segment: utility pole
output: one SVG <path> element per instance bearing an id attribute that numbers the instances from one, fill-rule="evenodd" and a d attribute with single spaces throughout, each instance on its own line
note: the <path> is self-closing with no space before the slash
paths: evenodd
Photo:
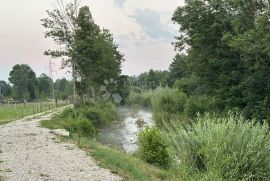
<path id="1" fill-rule="evenodd" d="M 49 70 L 49 77 L 51 78 L 51 82 L 52 94 L 53 104 L 55 101 L 55 93 L 54 86 L 53 77 L 53 73 L 57 73 L 56 72 L 53 68 L 55 65 L 51 60 L 50 58 L 49 62 L 49 66 L 47 67 Z"/>

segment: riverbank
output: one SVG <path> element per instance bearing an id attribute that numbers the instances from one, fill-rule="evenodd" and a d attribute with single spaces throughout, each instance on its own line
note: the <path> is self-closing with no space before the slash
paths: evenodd
<path id="1" fill-rule="evenodd" d="M 76 144 L 81 149 L 86 151 L 88 155 L 94 157 L 98 162 L 101 167 L 109 169 L 114 173 L 121 176 L 125 180 L 139 181 L 164 180 L 177 180 L 175 174 L 170 170 L 163 170 L 148 164 L 143 161 L 134 154 L 128 154 L 123 150 L 115 149 L 111 147 L 103 145 L 91 138 L 86 136 L 80 138 L 80 141 L 78 145 L 78 133 L 73 133 L 71 137 L 61 137 L 61 141 L 68 143 Z M 52 129 L 61 129 L 59 128 L 65 129 L 65 124 L 63 124 L 66 120 L 55 118 L 56 119 L 46 120 L 41 122 L 41 126 Z"/>

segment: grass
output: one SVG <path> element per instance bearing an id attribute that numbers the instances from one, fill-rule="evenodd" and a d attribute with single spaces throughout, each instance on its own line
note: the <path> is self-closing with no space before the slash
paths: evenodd
<path id="1" fill-rule="evenodd" d="M 97 160 L 100 166 L 106 168 L 110 169 L 113 173 L 117 174 L 124 178 L 124 180 L 133 181 L 140 181 L 161 180 L 177 180 L 171 172 L 172 171 L 157 168 L 146 163 L 140 159 L 135 155 L 128 155 L 122 151 L 111 148 L 100 144 L 92 139 L 86 137 L 82 137 L 80 142 L 79 147 L 87 152 L 89 156 L 91 156 Z M 60 119 L 56 115 L 54 120 L 54 118 L 50 120 L 45 120 L 41 122 L 41 126 L 46 128 L 53 129 L 62 129 L 66 127 L 66 119 Z M 78 138 L 77 134 L 72 134 L 72 138 L 61 138 L 61 141 L 67 142 L 71 142 L 75 144 L 77 143 Z"/>
<path id="2" fill-rule="evenodd" d="M 185 167 L 187 178 L 194 178 L 194 180 L 269 180 L 270 176 L 270 159 L 269 155 L 270 149 L 270 141 L 269 128 L 268 124 L 258 124 L 256 120 L 245 120 L 242 115 L 229 113 L 224 118 L 216 115 L 208 114 L 199 117 L 191 125 L 183 127 L 178 121 L 172 120 L 171 124 L 168 125 L 168 134 L 177 156 L 181 162 L 182 167 Z"/>
<path id="3" fill-rule="evenodd" d="M 129 155 L 119 150 L 113 149 L 109 147 L 101 145 L 101 144 L 94 141 L 90 139 L 84 138 L 79 146 L 81 149 L 88 150 L 89 155 L 99 161 L 100 166 L 110 169 L 112 172 L 121 176 L 126 180 L 133 181 L 141 181 L 162 180 L 174 180 L 169 173 L 165 171 L 147 164 L 135 156 Z"/>
<path id="4" fill-rule="evenodd" d="M 14 120 L 20 119 L 27 116 L 32 115 L 50 110 L 56 107 L 50 102 L 45 102 L 41 104 L 39 103 L 28 103 L 24 105 L 25 104 L 12 104 L 6 105 L 8 104 L 2 105 L 0 105 L 0 125 L 5 124 Z M 62 103 L 61 103 L 57 105 L 59 106 L 63 106 L 68 104 Z"/>

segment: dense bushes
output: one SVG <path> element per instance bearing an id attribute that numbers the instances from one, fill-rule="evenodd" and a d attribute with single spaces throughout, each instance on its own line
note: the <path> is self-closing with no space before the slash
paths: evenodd
<path id="1" fill-rule="evenodd" d="M 214 100 L 208 97 L 204 96 L 190 96 L 186 103 L 185 108 L 185 113 L 188 117 L 192 118 L 196 117 L 197 113 L 203 114 L 203 113 L 211 111 L 216 111 L 215 103 Z"/>
<path id="2" fill-rule="evenodd" d="M 270 159 L 269 155 L 270 147 L 270 141 L 269 128 L 267 124 L 260 125 L 255 123 L 257 121 L 250 121 L 244 120 L 243 116 L 235 115 L 230 113 L 224 118 L 219 118 L 213 115 L 208 114 L 202 117 L 198 117 L 194 123 L 186 128 L 174 121 L 169 124 L 169 136 L 172 144 L 177 153 L 177 155 L 181 162 L 181 167 L 191 172 L 187 174 L 192 174 L 201 178 L 219 180 L 268 180 L 270 177 Z"/>
<path id="3" fill-rule="evenodd" d="M 150 128 L 148 127 L 141 131 L 138 136 L 139 144 L 139 154 L 142 159 L 151 164 L 164 168 L 168 168 L 171 162 L 171 159 L 169 151 L 169 145 L 164 135 L 160 132 L 158 128 L 156 127 Z"/>
<path id="4" fill-rule="evenodd" d="M 110 124 L 112 121 L 117 120 L 118 116 L 116 108 L 114 104 L 110 103 L 103 103 L 99 102 L 97 103 L 93 103 L 86 105 L 73 108 L 75 109 L 70 108 L 66 109 L 61 113 L 54 116 L 52 120 L 42 122 L 43 126 L 52 129 L 64 128 L 69 131 L 71 136 L 75 133 L 79 138 L 78 142 L 82 136 L 91 137 L 96 136 L 100 129 L 106 125 Z"/>
<path id="5" fill-rule="evenodd" d="M 152 91 L 145 91 L 135 90 L 131 90 L 129 94 L 129 96 L 126 102 L 127 105 L 137 105 L 147 108 L 151 107 L 151 103 L 152 93 L 153 95 Z"/>
<path id="6" fill-rule="evenodd" d="M 177 89 L 167 88 L 158 88 L 152 91 L 131 91 L 128 101 L 128 105 L 140 105 L 144 107 L 148 107 L 152 108 L 154 114 L 154 118 L 155 122 L 158 127 L 163 127 L 164 120 L 179 119 L 183 124 L 183 122 L 187 123 L 190 118 L 195 118 L 198 113 L 202 114 L 206 112 L 220 112 L 220 110 L 216 100 L 212 98 L 205 96 L 201 96 L 187 95 L 186 93 L 182 92 Z"/>
<path id="7" fill-rule="evenodd" d="M 75 114 L 80 115 L 78 114 L 83 114 L 86 118 L 92 121 L 94 126 L 97 128 L 101 128 L 104 126 L 109 124 L 113 121 L 117 119 L 117 112 L 116 108 L 114 104 L 109 102 L 105 103 L 101 103 L 99 102 L 97 103 L 92 103 L 77 107 L 75 110 Z"/>

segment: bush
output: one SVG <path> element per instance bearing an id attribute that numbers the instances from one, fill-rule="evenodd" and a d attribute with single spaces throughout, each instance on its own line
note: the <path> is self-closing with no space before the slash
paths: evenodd
<path id="1" fill-rule="evenodd" d="M 72 125 L 73 130 L 78 134 L 78 144 L 80 144 L 80 141 L 81 137 L 93 137 L 97 134 L 96 130 L 93 125 L 91 121 L 92 120 L 87 119 L 83 114 L 80 114 L 76 120 L 75 119 Z"/>
<path id="2" fill-rule="evenodd" d="M 148 108 L 151 107 L 151 103 L 152 91 L 130 91 L 130 92 L 127 102 L 128 105 L 137 105 Z"/>
<path id="3" fill-rule="evenodd" d="M 100 103 L 93 103 L 86 105 L 81 106 L 76 109 L 77 114 L 82 114 L 89 120 L 91 120 L 96 128 L 101 128 L 109 124 L 113 121 L 117 120 L 118 116 L 117 110 L 114 104 L 110 103 L 111 102 L 102 103 L 98 102 Z"/>
<path id="4" fill-rule="evenodd" d="M 171 162 L 171 158 L 169 152 L 169 146 L 164 134 L 161 133 L 157 127 L 155 127 L 151 128 L 147 127 L 139 133 L 138 137 L 139 143 L 139 154 L 142 159 L 151 164 L 164 168 L 168 168 Z"/>
<path id="5" fill-rule="evenodd" d="M 168 135 L 177 152 L 177 155 L 181 162 L 181 167 L 189 168 L 190 173 L 194 173 L 201 178 L 209 178 L 214 177 L 218 180 L 270 180 L 270 159 L 269 155 L 270 147 L 270 139 L 269 128 L 267 124 L 257 124 L 256 121 L 247 121 L 240 115 L 234 115 L 230 113 L 224 118 L 220 118 L 214 115 L 207 114 L 202 117 L 198 117 L 196 122 L 186 128 L 180 125 L 174 124 L 175 120 L 171 122 Z"/>
<path id="6" fill-rule="evenodd" d="M 213 99 L 210 98 L 206 96 L 190 96 L 186 103 L 185 108 L 185 112 L 188 117 L 192 118 L 196 117 L 197 113 L 198 113 L 202 114 L 206 112 L 213 111 L 215 106 L 214 107 L 214 103 Z"/>

